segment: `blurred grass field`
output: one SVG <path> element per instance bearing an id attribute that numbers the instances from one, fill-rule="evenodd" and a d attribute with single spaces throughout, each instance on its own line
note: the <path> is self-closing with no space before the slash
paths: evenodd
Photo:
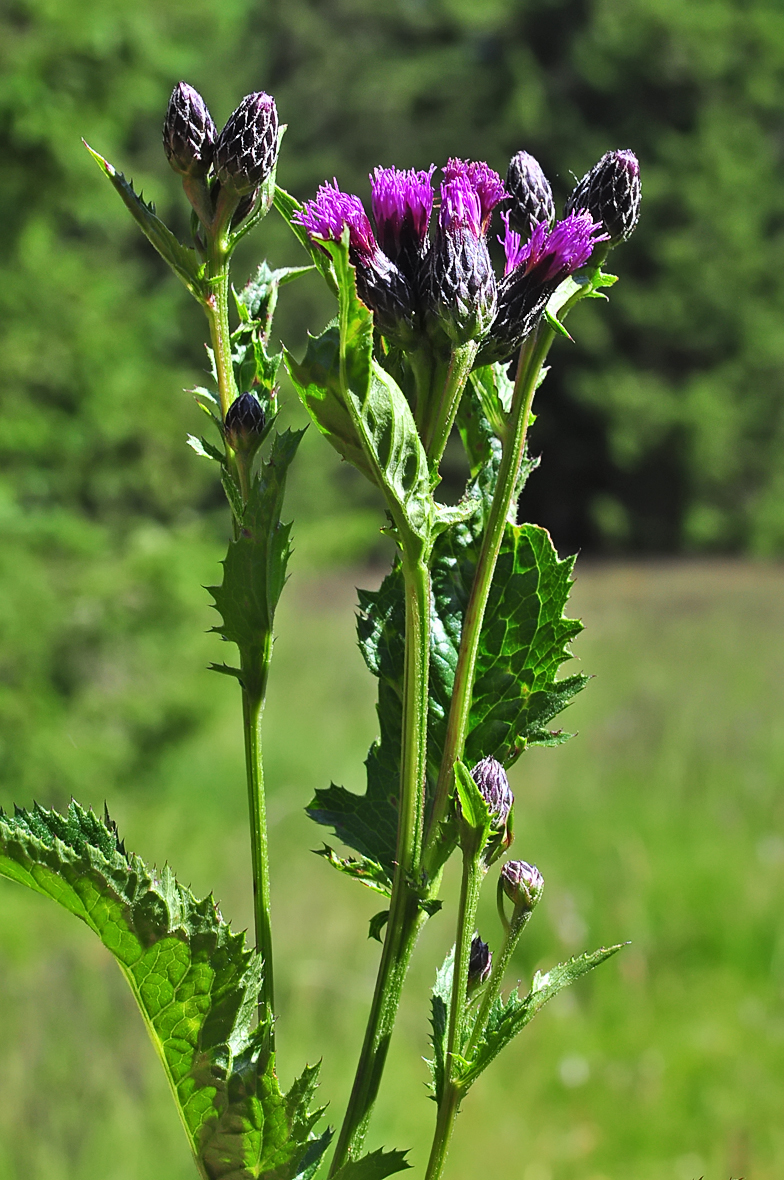
<path id="1" fill-rule="evenodd" d="M 580 565 L 572 608 L 587 624 L 574 652 L 594 679 L 563 720 L 580 734 L 563 748 L 530 752 L 513 770 L 518 809 L 515 854 L 539 864 L 546 890 L 515 964 L 521 977 L 581 950 L 628 938 L 629 948 L 547 1008 L 472 1090 L 460 1119 L 447 1171 L 448 1180 L 474 1180 L 492 1168 L 495 1180 L 779 1180 L 784 1173 L 784 794 L 784 730 L 780 690 L 784 660 L 784 570 L 774 565 L 702 563 Z M 333 873 L 312 852 L 323 834 L 302 813 L 315 787 L 332 780 L 362 790 L 364 755 L 374 732 L 374 685 L 353 642 L 353 584 L 348 577 L 305 581 L 295 570 L 280 610 L 266 726 L 279 1001 L 280 1071 L 285 1082 L 307 1061 L 324 1056 L 322 1095 L 335 1121 L 347 1095 L 376 967 L 379 946 L 367 939 L 367 919 L 380 907 L 369 892 Z M 0 882 L 0 1180 L 192 1180 L 193 1166 L 155 1056 L 114 962 L 85 928 L 47 901 Z M 153 780 L 109 803 L 130 848 L 159 864 L 167 859 L 198 894 L 212 889 L 237 927 L 250 921 L 240 735 L 234 685 L 201 670 L 215 650 L 212 636 L 196 637 L 180 675 L 203 677 L 204 726 Z M 372 1144 L 410 1148 L 420 1176 L 435 1111 L 424 1090 L 429 985 L 452 939 L 451 920 L 442 913 L 428 923 L 415 960 L 372 1133 Z M 499 935 L 490 882 L 480 932 L 494 946 Z M 101 806 L 100 784 L 92 783 L 82 802 Z"/>

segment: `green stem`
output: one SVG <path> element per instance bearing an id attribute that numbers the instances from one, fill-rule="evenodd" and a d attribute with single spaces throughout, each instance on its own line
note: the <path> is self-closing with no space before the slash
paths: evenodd
<path id="1" fill-rule="evenodd" d="M 460 1088 L 450 1083 L 445 1089 L 442 1101 L 439 1106 L 435 1132 L 430 1155 L 424 1180 L 437 1180 L 441 1175 L 446 1159 L 462 1095 Z"/>
<path id="2" fill-rule="evenodd" d="M 451 355 L 443 389 L 437 402 L 435 420 L 424 425 L 422 439 L 433 473 L 437 472 L 442 457 L 456 416 L 463 390 L 470 373 L 479 345 L 477 341 L 471 341 L 455 348 Z"/>
<path id="3" fill-rule="evenodd" d="M 506 934 L 501 949 L 493 957 L 492 973 L 486 987 L 468 1043 L 465 1048 L 464 1057 L 470 1061 L 476 1049 L 480 1037 L 486 1026 L 492 1005 L 501 989 L 508 964 L 530 915 L 530 911 L 513 920 Z"/>
<path id="4" fill-rule="evenodd" d="M 210 327 L 211 340 L 214 356 L 222 415 L 224 420 L 229 407 L 236 397 L 237 393 L 231 354 L 231 334 L 229 322 L 229 279 L 228 260 L 219 253 L 216 258 L 210 260 L 210 271 L 209 280 L 210 292 L 204 305 Z"/>
<path id="5" fill-rule="evenodd" d="M 259 1000 L 259 1021 L 271 1018 L 274 1012 L 274 991 L 270 899 L 269 862 L 261 735 L 261 724 L 271 649 L 271 636 L 267 635 L 262 648 L 250 668 L 243 659 L 242 669 L 243 675 L 242 699 L 252 863 L 254 923 L 257 950 L 264 962 L 263 980 Z M 274 1047 L 274 1032 L 270 1031 L 270 1048 Z"/>
<path id="6" fill-rule="evenodd" d="M 333 1176 L 348 1159 L 359 1156 L 380 1085 L 404 981 L 418 934 L 425 920 L 418 892 L 423 828 L 428 691 L 430 613 L 430 576 L 421 556 L 412 560 L 404 556 L 406 651 L 405 655 L 400 797 L 396 857 L 389 916 L 370 1014 L 352 1090 L 329 1174 Z"/>
<path id="7" fill-rule="evenodd" d="M 453 780 L 454 764 L 462 755 L 465 744 L 480 635 L 491 584 L 506 525 L 513 503 L 524 451 L 532 403 L 541 368 L 555 333 L 547 326 L 524 345 L 520 353 L 510 411 L 509 430 L 503 442 L 500 468 L 464 620 L 444 749 L 435 796 L 428 840 L 430 850 L 435 846 L 439 825 L 444 818 Z"/>

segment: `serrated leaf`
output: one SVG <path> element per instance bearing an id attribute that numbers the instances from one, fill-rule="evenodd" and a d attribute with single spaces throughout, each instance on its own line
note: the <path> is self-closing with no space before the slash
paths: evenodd
<path id="1" fill-rule="evenodd" d="M 440 1105 L 444 1087 L 448 1024 L 454 973 L 454 960 L 455 950 L 454 945 L 436 975 L 436 980 L 431 995 L 431 1041 L 434 1057 L 428 1063 L 431 1068 L 433 1097 Z"/>
<path id="2" fill-rule="evenodd" d="M 544 975 L 537 972 L 534 978 L 531 990 L 522 1000 L 515 988 L 505 1002 L 498 998 L 492 1007 L 486 1028 L 470 1061 L 465 1063 L 459 1074 L 459 1081 L 462 1089 L 466 1091 L 508 1043 L 527 1025 L 546 1003 L 561 991 L 619 951 L 625 943 L 578 956 L 558 965 Z"/>
<path id="3" fill-rule="evenodd" d="M 198 455 L 218 462 L 222 467 L 225 462 L 225 455 L 205 439 L 188 434 L 186 439 L 187 443 L 194 451 Z"/>
<path id="4" fill-rule="evenodd" d="M 284 434 L 275 436 L 269 457 L 254 480 L 248 502 L 240 512 L 240 525 L 237 538 L 231 541 L 223 565 L 222 585 L 208 588 L 223 622 L 213 629 L 240 649 L 243 667 L 250 677 L 263 661 L 263 651 L 271 636 L 275 609 L 285 582 L 288 558 L 290 526 L 282 524 L 280 518 L 288 469 L 304 432 L 287 430 Z"/>
<path id="5" fill-rule="evenodd" d="M 332 866 L 342 873 L 359 881 L 374 891 L 387 896 L 391 896 L 392 881 L 387 871 L 378 863 L 368 858 L 340 858 L 329 845 L 325 844 L 323 849 L 315 850 L 317 855 L 324 857 Z"/>
<path id="6" fill-rule="evenodd" d="M 184 246 L 157 216 L 153 205 L 146 202 L 134 190 L 132 184 L 107 161 L 84 141 L 85 146 L 118 193 L 147 238 L 198 301 L 203 302 L 208 293 L 204 281 L 205 266 L 199 262 L 194 250 Z"/>
<path id="7" fill-rule="evenodd" d="M 570 658 L 569 641 L 583 629 L 581 623 L 563 617 L 571 582 L 572 559 L 560 561 L 545 530 L 533 525 L 507 526 L 488 602 L 477 661 L 477 676 L 464 760 L 469 767 L 490 754 L 508 765 L 528 746 L 560 744 L 571 735 L 544 728 L 586 684 L 588 677 L 580 674 L 557 681 L 560 664 Z M 359 590 L 358 638 L 368 668 L 379 681 L 377 710 L 380 733 L 366 760 L 367 790 L 361 796 L 335 785 L 317 791 L 307 811 L 316 822 L 332 828 L 342 842 L 394 873 L 402 715 L 405 609 L 402 571 L 397 565 L 376 591 Z M 427 801 L 431 800 L 442 754 L 463 622 L 481 541 L 481 518 L 449 528 L 435 541 L 432 565 L 432 596 L 428 726 Z"/>
<path id="8" fill-rule="evenodd" d="M 252 1028 L 264 969 L 259 958 L 222 918 L 211 896 L 200 901 L 177 881 L 168 866 L 159 873 L 148 868 L 138 856 L 127 853 L 108 817 L 103 821 L 73 802 L 65 815 L 38 807 L 9 816 L 0 812 L 0 874 L 58 902 L 88 925 L 115 957 L 134 994 L 165 1071 L 201 1175 L 207 1180 L 296 1180 L 327 1147 L 329 1134 L 316 1137 L 312 1129 L 321 1112 L 310 1113 L 307 1108 L 316 1083 L 317 1067 L 307 1069 L 286 1095 L 281 1091 L 268 1047 L 268 1023 Z"/>
<path id="9" fill-rule="evenodd" d="M 405 1158 L 407 1152 L 394 1150 L 388 1151 L 379 1149 L 356 1160 L 350 1160 L 341 1167 L 335 1174 L 332 1180 L 383 1180 L 387 1177 L 410 1167 Z"/>

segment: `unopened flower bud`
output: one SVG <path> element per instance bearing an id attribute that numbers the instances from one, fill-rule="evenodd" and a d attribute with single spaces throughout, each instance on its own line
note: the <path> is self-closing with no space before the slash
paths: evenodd
<path id="1" fill-rule="evenodd" d="M 196 90 L 185 82 L 180 82 L 174 89 L 170 97 L 163 127 L 163 144 L 166 155 L 172 168 L 179 174 L 204 178 L 212 163 L 217 131 L 204 100 Z"/>
<path id="2" fill-rule="evenodd" d="M 257 398 L 249 391 L 237 397 L 230 405 L 225 418 L 224 429 L 226 438 L 234 451 L 243 454 L 253 454 L 258 448 L 263 438 L 266 421 L 264 411 Z"/>
<path id="3" fill-rule="evenodd" d="M 508 214 L 508 224 L 526 242 L 537 225 L 544 221 L 551 227 L 555 221 L 556 213 L 551 187 L 538 161 L 526 151 L 520 151 L 511 159 L 507 173 L 506 186 L 509 195 L 502 207 Z"/>
<path id="4" fill-rule="evenodd" d="M 566 215 L 575 212 L 588 211 L 596 222 L 600 222 L 609 236 L 609 246 L 614 246 L 628 238 L 634 230 L 639 217 L 641 198 L 641 188 L 639 162 L 630 149 L 607 152 L 579 182 L 568 199 L 565 211 Z"/>
<path id="5" fill-rule="evenodd" d="M 470 950 L 468 974 L 468 991 L 470 992 L 485 983 L 489 977 L 492 969 L 492 954 L 487 943 L 483 942 L 477 933 L 473 938 Z"/>
<path id="6" fill-rule="evenodd" d="M 539 901 L 544 887 L 544 879 L 537 868 L 523 861 L 508 861 L 501 867 L 500 878 L 503 892 L 515 907 L 515 911 L 519 914 L 531 912 Z"/>
<path id="7" fill-rule="evenodd" d="M 471 774 L 489 810 L 495 828 L 502 829 L 507 823 L 514 799 L 505 770 L 501 764 L 494 757 L 486 757 L 473 767 Z"/>
<path id="8" fill-rule="evenodd" d="M 231 186 L 236 193 L 243 195 L 250 193 L 267 179 L 275 167 L 278 151 L 278 118 L 274 98 L 263 92 L 255 92 L 245 97 L 229 118 L 218 138 L 215 150 L 216 171 L 222 184 Z"/>

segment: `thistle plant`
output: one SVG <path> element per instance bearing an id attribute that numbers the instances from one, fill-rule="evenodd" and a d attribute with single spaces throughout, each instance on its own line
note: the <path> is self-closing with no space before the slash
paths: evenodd
<path id="1" fill-rule="evenodd" d="M 282 132 L 272 97 L 259 91 L 244 98 L 220 132 L 198 92 L 181 82 L 172 93 L 164 123 L 163 148 L 191 206 L 191 246 L 183 245 L 112 164 L 88 149 L 147 237 L 201 306 L 208 321 L 211 386 L 192 391 L 205 417 L 205 437 L 188 437 L 194 452 L 214 464 L 228 501 L 232 528 L 220 583 L 209 590 L 220 620 L 213 630 L 236 654 L 212 669 L 237 681 L 243 717 L 253 891 L 254 947 L 224 921 L 211 896 L 198 901 L 167 869 L 157 873 L 126 849 L 112 821 L 72 803 L 65 816 L 36 806 L 0 817 L 0 873 L 60 902 L 91 927 L 120 963 L 164 1068 L 202 1180 L 310 1180 L 380 1180 L 410 1166 L 400 1149 L 364 1151 L 409 964 L 424 923 L 436 920 L 454 945 L 437 974 L 432 998 L 431 1092 L 436 1114 L 431 1157 L 416 1163 L 426 1180 L 442 1176 L 456 1116 L 472 1085 L 547 1001 L 621 948 L 600 948 L 536 975 L 524 994 L 509 976 L 515 950 L 543 893 L 543 875 L 530 863 L 505 858 L 514 838 L 515 803 L 506 770 L 533 746 L 557 746 L 571 736 L 548 726 L 586 684 L 584 674 L 558 675 L 581 624 L 564 616 L 573 562 L 558 557 L 544 528 L 517 521 L 517 501 L 535 463 L 526 450 L 533 402 L 567 315 L 584 298 L 601 298 L 615 279 L 601 269 L 611 248 L 629 237 L 640 211 L 639 167 L 632 151 L 608 152 L 576 186 L 559 221 L 550 185 L 537 161 L 523 150 L 512 157 L 505 180 L 486 163 L 452 159 L 423 171 L 376 167 L 370 178 L 370 210 L 333 180 L 302 204 L 275 184 Z M 381 945 L 376 983 L 350 1097 L 336 1134 L 311 1107 L 319 1066 L 309 1066 L 285 1093 L 275 1073 L 276 1005 L 261 729 L 276 610 L 288 574 L 290 525 L 281 519 L 286 480 L 303 432 L 276 428 L 283 367 L 319 433 L 380 491 L 396 556 L 379 589 L 359 591 L 358 642 L 378 685 L 379 736 L 367 755 L 367 790 L 361 796 L 334 785 L 317 791 L 307 810 L 314 822 L 331 830 L 345 851 L 324 844 L 323 860 L 384 898 L 369 930 Z M 297 355 L 272 350 L 272 324 L 280 287 L 315 269 L 336 298 L 336 317 Z M 302 266 L 272 270 L 264 261 L 241 291 L 229 285 L 235 245 L 275 207 L 307 253 Z M 444 449 L 453 435 L 464 449 L 470 476 L 460 502 L 447 506 L 438 497 Z M 439 897 L 445 865 L 453 855 L 462 864 L 459 902 L 450 916 Z M 478 900 L 489 875 L 496 891 L 499 923 L 494 931 L 477 929 Z"/>

